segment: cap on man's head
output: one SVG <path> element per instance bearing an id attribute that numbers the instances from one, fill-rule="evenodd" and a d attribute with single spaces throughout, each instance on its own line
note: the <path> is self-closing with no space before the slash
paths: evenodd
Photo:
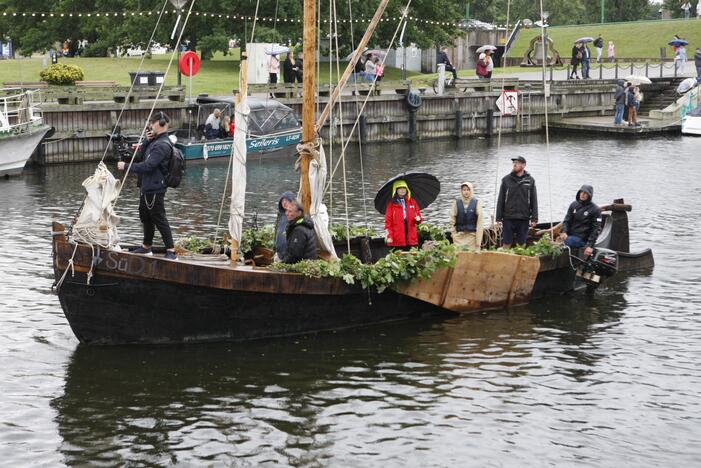
<path id="1" fill-rule="evenodd" d="M 511 158 L 512 163 L 514 161 L 522 162 L 520 163 L 526 164 L 526 159 L 522 156 L 517 156 L 519 157 Z"/>

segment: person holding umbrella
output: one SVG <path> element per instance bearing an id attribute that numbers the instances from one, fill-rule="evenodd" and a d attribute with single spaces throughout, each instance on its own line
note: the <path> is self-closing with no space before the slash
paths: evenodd
<path id="1" fill-rule="evenodd" d="M 385 213 L 385 225 L 386 243 L 391 247 L 395 247 L 407 250 L 412 247 L 418 246 L 418 234 L 417 225 L 421 223 L 422 219 L 418 203 L 412 199 L 409 187 L 405 180 L 400 179 L 393 182 L 392 187 L 392 198 L 387 205 Z"/>
<path id="2" fill-rule="evenodd" d="M 577 72 L 577 67 L 580 63 L 582 59 L 581 44 L 576 42 L 572 49 L 572 53 L 571 60 L 572 69 L 570 75 L 567 79 L 579 79 Z"/>

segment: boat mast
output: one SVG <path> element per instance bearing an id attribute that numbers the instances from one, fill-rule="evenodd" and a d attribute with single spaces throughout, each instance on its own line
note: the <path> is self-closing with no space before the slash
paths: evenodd
<path id="1" fill-rule="evenodd" d="M 302 95 L 303 99 L 302 116 L 302 139 L 303 143 L 313 142 L 316 138 L 315 121 L 316 70 L 316 42 L 317 38 L 316 23 L 316 0 L 304 0 L 303 56 L 303 82 Z M 311 202 L 311 189 L 309 179 L 309 169 L 312 155 L 305 151 L 301 155 L 301 179 L 300 196 L 305 212 L 309 213 Z"/>

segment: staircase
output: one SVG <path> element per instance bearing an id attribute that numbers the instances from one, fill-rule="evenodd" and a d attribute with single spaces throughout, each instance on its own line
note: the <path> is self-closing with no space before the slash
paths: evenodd
<path id="1" fill-rule="evenodd" d="M 662 78 L 654 79 L 653 84 L 641 85 L 641 90 L 644 94 L 644 98 L 639 111 L 639 115 L 649 115 L 651 110 L 661 110 L 674 103 L 678 97 L 676 93 L 676 87 L 687 77 L 678 77 L 676 78 L 671 77 L 667 78 Z"/>

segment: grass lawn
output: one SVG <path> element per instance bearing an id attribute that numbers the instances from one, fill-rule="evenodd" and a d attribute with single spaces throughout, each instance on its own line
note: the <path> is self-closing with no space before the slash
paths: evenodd
<path id="1" fill-rule="evenodd" d="M 574 40 L 583 37 L 590 36 L 596 38 L 600 33 L 605 41 L 603 54 L 605 58 L 609 39 L 614 42 L 616 58 L 658 58 L 660 54 L 660 47 L 667 47 L 667 58 L 674 55 L 672 49 L 667 44 L 676 34 L 688 41 L 687 54 L 692 59 L 694 49 L 701 46 L 701 20 L 691 19 L 689 20 L 665 20 L 597 25 L 567 26 L 559 26 L 548 28 L 549 35 L 553 40 L 556 48 L 563 58 L 570 56 Z M 525 53 L 532 38 L 540 34 L 540 29 L 522 30 L 508 56 L 512 57 L 522 57 Z M 589 45 L 595 55 L 593 46 Z"/>
<path id="2" fill-rule="evenodd" d="M 212 60 L 203 61 L 200 72 L 193 79 L 193 96 L 203 92 L 214 95 L 229 94 L 238 84 L 239 62 L 238 49 L 234 49 L 232 55 L 225 56 L 219 52 Z M 129 71 L 137 71 L 141 59 L 137 57 L 111 58 L 59 58 L 62 63 L 79 65 L 85 72 L 85 80 L 115 80 L 121 85 L 129 86 L 130 82 Z M 11 81 L 40 81 L 39 74 L 42 68 L 43 58 L 39 57 L 0 61 L 0 83 Z M 168 66 L 170 55 L 157 55 L 150 59 L 145 60 L 142 69 L 146 71 L 158 71 L 165 72 Z M 174 59 L 173 65 L 166 79 L 166 85 L 177 85 L 177 64 Z M 401 70 L 394 68 L 386 68 L 384 80 L 395 80 L 400 78 Z M 321 63 L 319 82 L 329 82 L 329 63 Z M 183 76 L 182 83 L 187 89 L 189 78 Z M 341 67 L 341 73 L 347 64 L 342 62 Z"/>

